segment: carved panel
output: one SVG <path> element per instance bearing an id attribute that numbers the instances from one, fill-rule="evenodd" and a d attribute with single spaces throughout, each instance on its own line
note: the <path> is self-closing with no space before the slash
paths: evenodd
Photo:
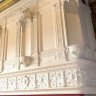
<path id="1" fill-rule="evenodd" d="M 66 85 L 68 87 L 76 87 L 81 86 L 80 83 L 82 81 L 77 81 L 81 78 L 80 75 L 80 71 L 75 69 L 67 69 L 69 70 L 65 70 L 65 71 Z M 79 79 L 78 77 L 79 75 Z"/>
<path id="2" fill-rule="evenodd" d="M 9 72 L 18 71 L 19 69 L 19 58 L 14 58 L 16 59 L 5 61 L 4 64 L 4 72 Z"/>
<path id="3" fill-rule="evenodd" d="M 57 41 L 56 44 L 57 42 L 57 47 L 62 47 L 64 42 L 63 41 L 64 37 L 63 36 L 63 32 L 62 28 L 63 30 L 62 21 L 62 14 L 64 13 L 61 13 L 61 9 L 60 2 L 55 4 L 54 3 L 54 8 L 55 20 L 56 26 L 55 24 L 56 28 L 56 32 L 57 38 L 56 37 Z"/>
<path id="4" fill-rule="evenodd" d="M 4 78 L 0 78 L 0 91 L 7 91 L 7 78 L 6 77 Z"/>
<path id="5" fill-rule="evenodd" d="M 48 73 L 42 73 L 44 74 L 40 73 L 42 74 L 37 74 L 36 76 L 37 88 L 41 89 L 44 88 L 48 88 L 49 87 L 48 82 Z"/>
<path id="6" fill-rule="evenodd" d="M 51 88 L 64 87 L 65 85 L 65 80 L 64 75 L 62 71 L 57 71 L 59 72 L 54 72 L 50 73 L 50 86 Z"/>
<path id="7" fill-rule="evenodd" d="M 17 77 L 17 86 L 18 90 L 27 90 L 25 89 L 29 86 L 30 80 L 29 76 L 19 76 L 21 77 Z"/>
<path id="8" fill-rule="evenodd" d="M 17 83 L 16 85 L 17 81 L 16 83 L 17 78 L 15 77 L 11 77 L 9 78 L 8 79 L 8 90 L 14 91 L 15 90 L 16 90 L 17 85 L 16 87 Z"/>
<path id="9" fill-rule="evenodd" d="M 50 74 L 50 87 L 55 88 L 56 88 L 56 75 L 55 74 L 57 73 L 53 72 L 51 73 Z"/>
<path id="10" fill-rule="evenodd" d="M 60 49 L 62 50 L 58 49 L 54 51 L 52 50 L 46 51 L 40 54 L 40 60 L 41 66 L 42 64 L 55 63 L 53 64 L 57 63 L 55 64 L 60 63 L 66 61 L 65 58 L 65 49 L 64 48 Z"/>
<path id="11" fill-rule="evenodd" d="M 71 88 L 85 87 L 96 87 L 96 76 L 95 71 L 92 71 L 92 72 L 85 69 L 79 68 L 81 69 L 77 68 L 73 68 L 75 67 L 65 69 L 65 67 L 63 70 L 63 67 L 59 69 L 58 68 L 54 70 L 55 69 L 48 71 L 47 70 L 45 71 L 40 70 L 35 72 L 37 73 L 30 72 L 28 73 L 24 73 L 23 75 L 19 74 L 19 75 L 17 74 L 16 76 L 16 74 L 11 76 L 9 73 L 8 77 L 4 76 L 6 77 L 0 77 L 0 92 L 7 91 L 25 91 L 25 90 L 29 91 L 41 89 L 39 90 L 45 90 L 52 89 L 52 90 L 60 88 L 62 89 L 65 88 L 69 88 L 68 91 Z M 33 74 L 28 74 L 31 73 Z"/>
<path id="12" fill-rule="evenodd" d="M 35 73 L 34 75 L 30 75 L 28 76 L 30 80 L 29 79 L 29 83 L 26 89 L 28 90 L 32 90 L 36 88 L 36 78 Z"/>

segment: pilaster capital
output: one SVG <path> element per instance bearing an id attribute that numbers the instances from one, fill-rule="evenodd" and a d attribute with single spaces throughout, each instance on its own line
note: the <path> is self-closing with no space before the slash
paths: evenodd
<path id="1" fill-rule="evenodd" d="M 27 9 L 23 11 L 22 10 L 21 19 L 25 20 L 26 19 L 30 19 L 30 21 L 33 21 L 33 18 L 37 16 L 37 12 L 35 11 L 31 11 L 28 9 Z"/>

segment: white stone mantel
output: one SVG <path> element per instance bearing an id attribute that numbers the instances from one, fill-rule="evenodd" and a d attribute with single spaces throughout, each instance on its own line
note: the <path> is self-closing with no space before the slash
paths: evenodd
<path id="1" fill-rule="evenodd" d="M 21 0 L 15 4 L 4 11 L 0 13 L 0 31 L 3 35 L 0 34 L 2 38 L 1 45 L 2 49 L 0 61 L 0 95 L 9 94 L 15 95 L 22 94 L 78 94 L 96 94 L 96 50 L 94 34 L 91 21 L 90 14 L 90 10 L 88 6 L 82 3 L 77 0 Z"/>
<path id="2" fill-rule="evenodd" d="M 20 71 L 12 73 L 2 73 L 0 76 L 0 95 L 8 94 L 13 94 L 11 95 L 18 94 L 96 94 L 95 88 L 96 84 L 96 72 L 95 70 L 96 66 L 94 66 L 95 63 L 93 62 L 81 59 L 78 60 L 73 62 L 69 62 L 65 64 L 54 66 L 48 67 L 41 67 L 30 70 L 24 71 Z M 91 62 L 91 66 L 90 64 Z M 10 92 L 11 90 L 11 93 Z"/>

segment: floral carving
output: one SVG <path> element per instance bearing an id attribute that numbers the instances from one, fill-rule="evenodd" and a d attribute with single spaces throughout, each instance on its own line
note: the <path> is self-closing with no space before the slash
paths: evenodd
<path id="1" fill-rule="evenodd" d="M 40 73 L 42 74 L 37 74 L 36 78 L 37 77 L 36 79 L 37 83 L 37 88 L 48 88 L 48 73 L 42 73 L 44 74 Z"/>
<path id="2" fill-rule="evenodd" d="M 74 87 L 81 86 L 79 85 L 81 81 L 79 83 L 78 80 L 79 79 L 81 79 L 81 77 L 79 78 L 80 74 L 79 76 L 80 72 L 79 71 L 79 75 L 76 69 L 72 69 L 70 70 L 65 70 L 65 74 L 66 84 L 67 87 Z"/>
<path id="3" fill-rule="evenodd" d="M 16 77 L 10 77 L 12 78 L 8 78 L 8 90 L 12 90 L 10 91 L 15 90 L 16 90 Z"/>
<path id="4" fill-rule="evenodd" d="M 62 71 L 58 71 L 60 72 L 54 72 L 50 73 L 50 87 L 54 88 L 59 87 L 64 87 L 65 86 L 65 82 L 64 75 Z"/>
<path id="5" fill-rule="evenodd" d="M 7 78 L 0 78 L 0 91 L 7 91 Z"/>
<path id="6" fill-rule="evenodd" d="M 20 76 L 22 77 L 18 77 L 17 80 L 18 84 L 17 82 L 18 85 L 17 86 L 18 89 L 23 90 L 27 88 L 29 86 L 30 80 L 28 76 Z"/>
<path id="7" fill-rule="evenodd" d="M 86 87 L 96 87 L 96 78 L 95 71 L 90 72 L 87 70 L 76 68 L 69 68 L 67 69 L 61 69 L 63 70 L 59 69 L 55 70 L 54 69 L 49 72 L 50 71 L 45 72 L 47 71 L 42 72 L 44 71 L 40 72 L 40 71 L 36 73 L 28 74 L 28 73 L 21 75 L 18 76 L 18 75 L 12 77 L 9 75 L 11 77 L 0 77 L 0 89 L 1 93 L 3 91 L 18 91 L 19 89 L 19 91 L 23 90 L 21 91 L 28 90 L 37 90 L 42 89 L 42 90 L 46 89 L 46 90 L 48 89 L 69 88 Z"/>

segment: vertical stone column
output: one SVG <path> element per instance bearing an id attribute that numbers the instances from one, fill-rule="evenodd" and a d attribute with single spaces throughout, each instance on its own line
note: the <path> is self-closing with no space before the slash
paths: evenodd
<path id="1" fill-rule="evenodd" d="M 3 30 L 1 25 L 0 28 L 0 72 L 2 72 L 3 68 L 3 45 L 4 47 L 3 43 L 4 45 L 3 38 Z"/>
<path id="2" fill-rule="evenodd" d="M 95 37 L 94 33 L 93 28 L 91 17 L 91 13 L 90 9 L 88 5 L 84 5 L 83 3 L 79 1 L 79 12 L 81 23 L 82 33 L 84 37 L 83 36 L 85 44 L 86 45 L 92 49 L 93 50 L 95 50 L 96 48 L 96 46 L 95 43 L 96 45 L 95 41 Z"/>
<path id="3" fill-rule="evenodd" d="M 34 29 L 33 27 L 34 31 L 34 56 L 35 60 L 34 58 L 34 63 L 39 66 L 39 51 L 38 38 L 38 19 L 37 14 L 33 19 L 33 23 Z"/>
<path id="4" fill-rule="evenodd" d="M 1 47 L 0 54 L 0 60 L 1 58 L 0 62 L 1 66 L 0 64 L 0 72 L 4 70 L 4 62 L 6 61 L 7 55 L 7 45 L 8 41 L 7 43 L 8 39 L 8 32 L 6 24 L 7 25 L 6 17 L 5 19 L 5 23 L 3 27 L 1 25 L 0 30 L 0 49 Z"/>
<path id="5" fill-rule="evenodd" d="M 29 10 L 28 9 L 25 13 L 25 18 L 27 19 L 26 22 L 28 20 L 30 28 L 31 28 L 31 51 L 30 55 L 31 57 L 34 53 L 34 21 L 33 23 L 34 19 L 33 21 L 34 17 L 34 13 Z"/>
<path id="6" fill-rule="evenodd" d="M 85 19 L 87 27 L 88 36 L 89 38 L 90 48 L 94 50 L 96 49 L 96 43 L 95 36 L 92 23 L 91 16 L 91 12 L 89 8 L 89 7 L 86 9 L 85 10 L 86 14 L 85 12 Z"/>
<path id="7" fill-rule="evenodd" d="M 22 15 L 21 13 L 21 16 L 17 22 L 17 33 L 16 42 L 17 40 L 16 45 L 16 57 L 18 58 L 19 62 L 18 61 L 19 65 L 19 70 L 21 65 L 21 60 L 24 55 L 24 40 L 23 42 L 24 38 L 25 24 L 25 20 L 26 20 L 23 13 Z"/>
<path id="8" fill-rule="evenodd" d="M 64 5 L 65 1 L 61 0 L 60 3 L 61 1 L 61 6 L 62 18 L 62 23 L 63 27 L 62 25 L 64 39 L 64 45 L 67 49 L 68 45 L 68 40 L 67 33 L 67 29 L 66 25 L 67 27 L 66 22 L 66 17 L 65 6 Z"/>
<path id="9" fill-rule="evenodd" d="M 19 65 L 18 68 L 20 71 L 20 63 L 21 51 L 21 24 L 19 20 L 17 23 L 17 30 L 16 43 L 16 57 L 18 60 Z"/>
<path id="10" fill-rule="evenodd" d="M 56 29 L 57 41 L 57 47 L 64 47 L 64 43 L 63 30 L 64 32 L 63 27 L 63 22 L 62 18 L 63 20 L 62 15 L 63 15 L 62 10 L 62 6 L 61 2 L 56 2 L 58 3 L 54 4 L 55 16 Z"/>
<path id="11" fill-rule="evenodd" d="M 20 58 L 20 62 L 18 63 L 24 63 L 24 64 L 32 61 L 30 61 L 32 56 L 33 58 L 34 56 L 34 63 L 38 64 L 37 63 L 38 59 L 37 56 L 38 58 L 37 53 L 38 48 L 37 43 L 37 37 L 38 39 L 37 34 L 37 17 L 34 17 L 33 19 L 34 14 L 29 11 L 31 10 L 25 10 L 22 14 L 21 18 L 20 18 L 18 23 L 17 24 L 17 57 Z M 26 56 L 25 51 L 26 50 L 25 47 L 25 35 L 26 27 L 26 23 L 27 19 L 30 24 L 29 25 L 31 29 L 31 51 L 30 56 Z"/>
<path id="12" fill-rule="evenodd" d="M 19 21 L 17 23 L 17 33 L 16 42 L 17 40 L 16 45 L 16 57 L 19 58 L 20 56 L 20 45 L 21 41 L 20 43 L 21 33 L 21 25 Z"/>
<path id="13" fill-rule="evenodd" d="M 54 5 L 55 12 L 56 26 L 56 30 L 57 34 L 56 32 L 57 36 L 57 47 L 60 48 L 64 48 L 65 56 L 66 61 L 67 59 L 67 50 L 66 49 L 68 46 L 67 31 L 66 24 L 66 18 L 65 13 L 66 15 L 65 11 L 64 4 L 65 1 L 61 0 L 57 0 L 59 1 Z"/>

